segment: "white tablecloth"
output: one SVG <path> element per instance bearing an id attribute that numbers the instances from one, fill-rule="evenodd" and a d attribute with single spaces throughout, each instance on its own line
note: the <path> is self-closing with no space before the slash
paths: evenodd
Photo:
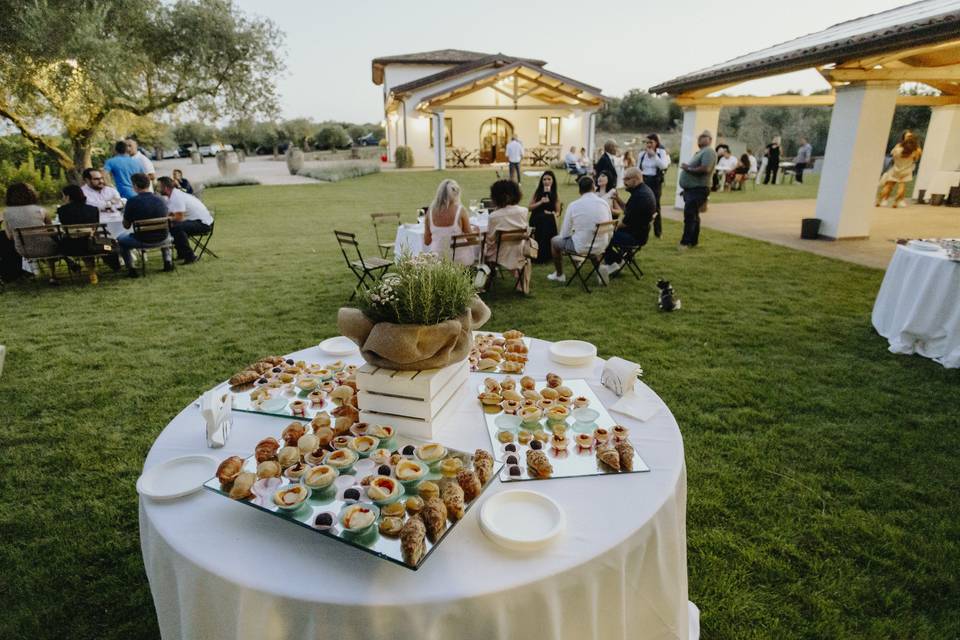
<path id="1" fill-rule="evenodd" d="M 960 264 L 947 259 L 945 252 L 927 252 L 902 245 L 898 245 L 884 278 L 873 309 L 872 322 L 878 333 L 889 340 L 891 353 L 916 354 L 931 358 L 948 368 L 960 368 Z"/>
<path id="2" fill-rule="evenodd" d="M 408 638 L 419 640 L 548 638 L 577 640 L 626 638 L 683 639 L 699 637 L 698 610 L 688 602 L 685 522 L 686 480 L 681 433 L 665 404 L 646 424 L 613 413 L 631 428 L 631 440 L 653 471 L 646 473 L 491 485 L 481 500 L 506 488 L 534 489 L 554 498 L 566 509 L 567 531 L 548 548 L 534 554 L 507 551 L 489 541 L 478 527 L 479 506 L 473 508 L 417 573 L 205 491 L 169 503 L 140 499 L 141 547 L 162 634 L 165 639 Z M 197 408 L 191 405 L 178 415 L 159 436 L 146 459 L 145 468 L 179 455 L 206 451 L 220 458 L 249 454 L 260 438 L 280 432 L 285 420 L 239 413 L 230 440 L 222 451 L 207 450 Z M 459 449 L 491 448 L 474 388 L 484 376 L 474 373 L 459 395 L 459 417 L 443 428 L 436 439 Z M 585 377 L 608 407 L 616 397 L 598 384 L 602 363 L 576 370 L 548 362 L 545 343 L 534 339 L 529 374 L 539 377 L 552 370 L 567 378 Z M 333 360 L 313 348 L 297 353 L 296 357 L 319 362 Z"/>
<path id="3" fill-rule="evenodd" d="M 409 223 L 401 224 L 398 228 L 394 248 L 394 256 L 400 257 L 406 250 L 412 255 L 417 255 L 424 252 L 424 226 L 422 221 L 418 223 Z M 482 233 L 486 231 L 488 223 L 488 215 L 470 216 L 470 223 L 474 226 Z"/>

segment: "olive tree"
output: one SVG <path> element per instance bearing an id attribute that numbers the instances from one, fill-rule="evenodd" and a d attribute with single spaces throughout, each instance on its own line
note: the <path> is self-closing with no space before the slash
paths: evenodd
<path id="1" fill-rule="evenodd" d="M 245 16 L 231 0 L 181 0 L 171 3 L 154 0 L 0 0 L 0 117 L 15 126 L 24 137 L 56 159 L 74 181 L 84 167 L 90 166 L 92 146 L 105 121 L 117 112 L 138 116 L 168 112 L 187 104 L 194 112 L 217 117 L 230 113 L 273 113 L 276 108 L 275 76 L 283 68 L 279 53 L 283 37 L 270 20 Z M 55 143 L 58 132 L 70 140 L 66 151 Z"/>

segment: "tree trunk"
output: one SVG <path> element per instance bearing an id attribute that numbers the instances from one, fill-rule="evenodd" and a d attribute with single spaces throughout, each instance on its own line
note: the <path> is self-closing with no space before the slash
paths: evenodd
<path id="1" fill-rule="evenodd" d="M 84 169 L 92 166 L 91 161 L 92 149 L 89 141 L 82 139 L 72 140 L 71 147 L 71 154 L 73 161 L 73 168 L 64 168 L 68 181 L 73 184 L 83 184 L 82 173 Z"/>
<path id="2" fill-rule="evenodd" d="M 279 143 L 275 143 L 273 146 L 273 158 L 274 160 L 278 160 L 279 156 Z"/>

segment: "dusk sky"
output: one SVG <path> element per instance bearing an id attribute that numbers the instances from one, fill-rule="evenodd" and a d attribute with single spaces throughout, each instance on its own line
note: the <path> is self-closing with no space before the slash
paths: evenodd
<path id="1" fill-rule="evenodd" d="M 734 3 L 676 0 L 664 2 L 607 2 L 597 6 L 570 0 L 558 0 L 548 3 L 523 3 L 516 0 L 487 0 L 483 2 L 443 2 L 359 0 L 343 3 L 324 3 L 307 0 L 239 0 L 239 5 L 248 13 L 270 17 L 286 34 L 287 72 L 278 80 L 283 118 L 302 117 L 376 123 L 383 117 L 381 88 L 371 82 L 370 63 L 374 57 L 447 48 L 457 48 L 547 60 L 547 68 L 601 88 L 607 96 L 619 96 L 632 88 L 646 88 L 661 81 L 845 21 L 905 4 L 904 0 L 808 0 L 802 3 L 744 0 Z M 817 73 L 811 71 L 746 84 L 736 92 L 765 94 L 791 90 L 811 91 L 827 87 Z"/>

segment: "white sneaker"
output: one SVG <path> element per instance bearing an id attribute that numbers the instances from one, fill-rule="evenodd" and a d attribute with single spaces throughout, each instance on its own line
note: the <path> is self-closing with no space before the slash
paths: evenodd
<path id="1" fill-rule="evenodd" d="M 605 264 L 600 264 L 597 270 L 598 279 L 602 285 L 607 286 L 609 283 L 609 276 L 610 270 L 609 266 Z"/>
<path id="2" fill-rule="evenodd" d="M 879 206 L 884 207 L 890 206 L 889 205 L 889 201 L 888 199 L 884 199 L 880 201 Z"/>
<path id="3" fill-rule="evenodd" d="M 558 275 L 555 271 L 547 276 L 547 279 L 551 281 L 558 282 L 562 283 L 566 281 L 565 275 Z"/>
<path id="4" fill-rule="evenodd" d="M 907 208 L 908 206 L 906 200 L 902 200 L 896 204 L 896 208 Z"/>

